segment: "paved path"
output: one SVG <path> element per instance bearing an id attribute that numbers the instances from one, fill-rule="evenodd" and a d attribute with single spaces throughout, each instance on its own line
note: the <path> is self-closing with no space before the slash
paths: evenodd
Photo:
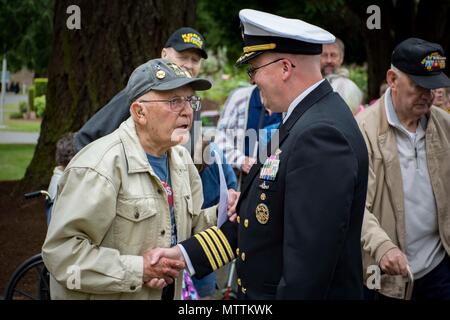
<path id="1" fill-rule="evenodd" d="M 30 133 L 18 132 L 0 131 L 0 144 L 37 144 L 37 142 L 39 137 L 39 133 Z"/>

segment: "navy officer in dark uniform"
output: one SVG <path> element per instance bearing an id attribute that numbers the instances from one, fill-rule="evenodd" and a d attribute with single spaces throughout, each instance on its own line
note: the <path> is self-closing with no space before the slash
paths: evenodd
<path id="1" fill-rule="evenodd" d="M 288 19 L 255 10 L 244 9 L 240 11 L 244 40 L 244 53 L 236 64 L 249 64 L 248 72 L 252 82 L 260 88 L 265 105 L 274 112 L 284 112 L 285 116 L 279 130 L 279 145 L 272 148 L 270 155 L 253 166 L 244 185 L 236 208 L 237 222 L 228 221 L 219 228 L 212 227 L 170 249 L 155 249 L 154 262 L 163 255 L 185 259 L 190 271 L 201 277 L 236 258 L 237 281 L 240 299 L 363 299 L 363 275 L 360 240 L 368 176 L 368 158 L 365 143 L 349 108 L 341 98 L 322 77 L 320 70 L 320 56 L 323 44 L 335 42 L 335 37 L 323 29 L 296 19 Z"/>

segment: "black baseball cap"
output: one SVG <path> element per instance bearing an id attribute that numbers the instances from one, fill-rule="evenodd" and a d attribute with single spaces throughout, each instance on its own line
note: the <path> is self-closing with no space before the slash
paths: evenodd
<path id="1" fill-rule="evenodd" d="M 427 89 L 434 89 L 444 87 L 450 87 L 450 79 L 442 72 L 445 68 L 445 58 L 443 49 L 440 44 L 433 43 L 417 38 L 410 38 L 403 41 L 397 45 L 393 52 L 391 61 L 392 65 L 401 71 L 409 75 L 412 80 L 418 85 Z"/>
<path id="2" fill-rule="evenodd" d="M 193 78 L 189 72 L 175 64 L 165 59 L 153 59 L 141 65 L 134 70 L 129 79 L 126 89 L 128 97 L 129 105 L 138 98 L 152 90 L 157 91 L 167 91 L 179 88 L 189 84 L 193 90 L 200 91 L 210 89 L 212 85 L 209 80 L 201 78 Z"/>
<path id="3" fill-rule="evenodd" d="M 165 48 L 171 47 L 175 49 L 175 50 L 179 52 L 190 49 L 198 49 L 201 55 L 204 59 L 208 58 L 205 46 L 205 41 L 203 37 L 199 32 L 192 28 L 188 27 L 184 27 L 177 30 L 170 36 L 165 45 Z"/>

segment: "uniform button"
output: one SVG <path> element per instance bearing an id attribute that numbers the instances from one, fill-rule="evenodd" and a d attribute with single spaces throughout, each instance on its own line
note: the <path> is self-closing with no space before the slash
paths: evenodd
<path id="1" fill-rule="evenodd" d="M 136 290 L 136 286 L 132 285 L 131 287 L 130 285 L 130 290 L 132 291 Z"/>
<path id="2" fill-rule="evenodd" d="M 266 194 L 265 193 L 261 193 L 260 198 L 262 201 L 266 200 Z"/>
<path id="3" fill-rule="evenodd" d="M 240 286 L 242 286 L 242 283 L 240 278 L 237 279 L 237 284 Z"/>
<path id="4" fill-rule="evenodd" d="M 237 221 L 239 225 L 240 223 L 240 216 L 237 216 Z"/>
<path id="5" fill-rule="evenodd" d="M 243 294 L 246 294 L 247 289 L 244 287 L 242 287 L 241 290 Z"/>
<path id="6" fill-rule="evenodd" d="M 239 256 L 239 253 L 240 251 L 238 247 L 236 250 L 236 255 Z"/>
<path id="7" fill-rule="evenodd" d="M 249 222 L 248 218 L 247 220 L 246 218 L 244 222 L 244 227 L 247 228 L 248 228 Z"/>
<path id="8" fill-rule="evenodd" d="M 162 235 L 160 236 L 164 236 L 165 234 L 165 230 L 162 230 L 160 234 Z"/>
<path id="9" fill-rule="evenodd" d="M 245 252 L 242 252 L 241 256 L 241 260 L 244 261 L 245 261 Z"/>
<path id="10" fill-rule="evenodd" d="M 139 212 L 136 211 L 134 215 L 135 219 L 138 219 L 140 215 Z"/>

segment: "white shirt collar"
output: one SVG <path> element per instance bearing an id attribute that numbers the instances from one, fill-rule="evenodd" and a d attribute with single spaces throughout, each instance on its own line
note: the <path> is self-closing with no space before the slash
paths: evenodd
<path id="1" fill-rule="evenodd" d="M 295 108 L 306 96 L 320 85 L 326 79 L 323 79 L 319 81 L 312 85 L 304 91 L 292 101 L 287 111 L 287 112 L 284 113 L 283 122 L 284 123 L 285 123 Z"/>

